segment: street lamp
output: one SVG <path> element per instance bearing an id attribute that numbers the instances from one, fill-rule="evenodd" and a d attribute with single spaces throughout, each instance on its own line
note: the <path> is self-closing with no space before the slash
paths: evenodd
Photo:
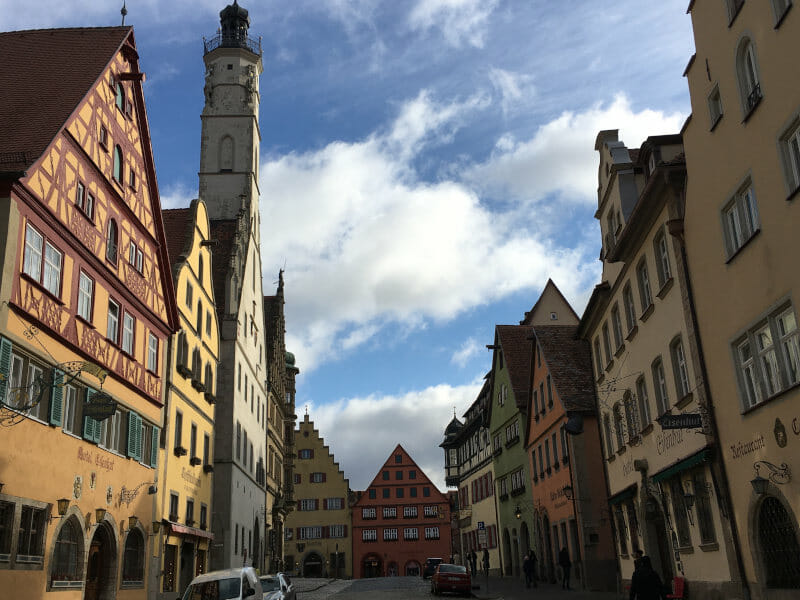
<path id="1" fill-rule="evenodd" d="M 522 513 L 521 509 L 519 505 L 517 505 L 514 514 L 515 516 L 518 520 L 521 519 Z"/>

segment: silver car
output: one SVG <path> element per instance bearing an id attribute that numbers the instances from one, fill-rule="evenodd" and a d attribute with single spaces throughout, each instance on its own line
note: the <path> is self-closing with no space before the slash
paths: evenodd
<path id="1" fill-rule="evenodd" d="M 296 600 L 296 594 L 289 576 L 284 573 L 279 573 L 271 575 L 265 575 L 260 577 L 260 581 L 263 593 L 263 600 Z"/>

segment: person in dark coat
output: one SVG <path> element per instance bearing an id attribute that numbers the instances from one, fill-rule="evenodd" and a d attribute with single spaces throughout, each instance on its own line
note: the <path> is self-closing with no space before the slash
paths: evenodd
<path id="1" fill-rule="evenodd" d="M 475 551 L 476 550 L 472 550 L 470 554 L 470 560 L 472 573 L 473 575 L 477 575 L 477 555 Z"/>
<path id="2" fill-rule="evenodd" d="M 665 600 L 666 598 L 664 587 L 660 577 L 653 567 L 649 556 L 643 556 L 639 561 L 638 565 L 635 569 L 631 579 L 630 594 L 629 600 Z"/>
<path id="3" fill-rule="evenodd" d="M 566 547 L 563 547 L 560 551 L 558 560 L 559 564 L 562 568 L 563 577 L 562 582 L 562 589 L 570 589 L 570 578 L 571 562 L 569 553 Z"/>
<path id="4" fill-rule="evenodd" d="M 526 587 L 529 588 L 531 587 L 531 582 L 533 575 L 533 563 L 528 554 L 526 554 L 523 559 L 522 568 L 525 578 Z"/>
<path id="5" fill-rule="evenodd" d="M 488 573 L 490 565 L 490 558 L 489 554 L 488 549 L 484 548 L 483 553 L 483 560 L 482 558 L 484 574 L 488 575 Z"/>

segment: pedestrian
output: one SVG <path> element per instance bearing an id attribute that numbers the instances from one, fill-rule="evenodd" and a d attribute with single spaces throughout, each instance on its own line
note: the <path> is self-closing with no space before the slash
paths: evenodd
<path id="1" fill-rule="evenodd" d="M 634 559 L 634 570 L 638 569 L 640 565 L 640 562 L 643 556 L 644 555 L 642 550 L 637 548 L 636 548 L 633 553 Z"/>
<path id="2" fill-rule="evenodd" d="M 532 583 L 534 588 L 537 588 L 537 576 L 536 572 L 537 566 L 537 558 L 533 550 L 530 550 L 529 554 L 530 558 L 531 566 Z"/>
<path id="3" fill-rule="evenodd" d="M 666 600 L 665 591 L 661 579 L 657 572 L 653 569 L 650 556 L 642 556 L 637 567 L 632 575 L 629 600 Z"/>
<path id="4" fill-rule="evenodd" d="M 470 554 L 470 559 L 472 574 L 475 575 L 477 574 L 477 555 L 474 549 L 473 549 Z"/>
<path id="5" fill-rule="evenodd" d="M 562 568 L 562 573 L 563 577 L 562 582 L 562 589 L 570 590 L 570 578 L 571 562 L 569 553 L 566 547 L 562 547 L 559 553 L 559 559 L 558 557 L 559 564 Z"/>
<path id="6" fill-rule="evenodd" d="M 490 559 L 488 549 L 484 548 L 483 553 L 483 557 L 482 559 L 484 574 L 488 576 L 488 572 L 490 564 Z"/>
<path id="7" fill-rule="evenodd" d="M 530 554 L 525 554 L 523 559 L 522 568 L 524 573 L 525 579 L 525 583 L 527 588 L 531 588 L 531 582 L 533 578 L 533 563 L 529 555 Z"/>

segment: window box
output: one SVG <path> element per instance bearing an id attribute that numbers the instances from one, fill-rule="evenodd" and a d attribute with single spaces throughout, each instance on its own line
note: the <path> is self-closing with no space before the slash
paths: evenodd
<path id="1" fill-rule="evenodd" d="M 502 453 L 503 449 L 502 447 L 496 447 L 493 452 L 493 456 L 498 456 Z"/>
<path id="2" fill-rule="evenodd" d="M 187 526 L 193 526 L 195 522 L 193 519 L 187 519 L 185 523 L 186 523 Z"/>
<path id="3" fill-rule="evenodd" d="M 654 304 L 652 303 L 651 302 L 643 312 L 640 318 L 641 321 L 644 322 L 651 316 L 654 311 Z"/>
<path id="4" fill-rule="evenodd" d="M 504 493 L 500 495 L 500 500 L 503 501 L 507 500 L 509 497 L 508 493 Z"/>
<path id="5" fill-rule="evenodd" d="M 511 490 L 511 496 L 519 496 L 519 495 L 524 493 L 525 492 L 525 488 L 524 486 L 519 488 Z"/>
<path id="6" fill-rule="evenodd" d="M 195 456 L 190 459 L 190 464 L 193 466 L 197 466 L 201 464 L 203 460 L 199 457 Z"/>
<path id="7" fill-rule="evenodd" d="M 664 283 L 661 288 L 656 294 L 658 298 L 663 299 L 666 295 L 673 285 L 674 281 L 674 277 L 669 277 Z"/>
<path id="8" fill-rule="evenodd" d="M 192 375 L 192 373 L 189 368 L 184 365 L 180 364 L 177 368 L 178 373 L 185 378 L 189 379 Z"/>
<path id="9" fill-rule="evenodd" d="M 508 448 L 519 442 L 519 436 L 516 436 L 506 442 L 505 447 Z"/>
<path id="10" fill-rule="evenodd" d="M 203 471 L 206 473 L 210 473 L 214 471 L 213 465 L 211 464 L 205 464 L 203 467 Z"/>
<path id="11" fill-rule="evenodd" d="M 210 392 L 207 392 L 203 394 L 203 396 L 209 404 L 215 404 L 217 400 L 216 396 Z"/>
<path id="12" fill-rule="evenodd" d="M 174 453 L 176 457 L 181 457 L 187 455 L 188 452 L 187 449 L 181 446 L 176 446 L 174 449 Z"/>
<path id="13" fill-rule="evenodd" d="M 634 325 L 627 334 L 625 339 L 627 340 L 625 341 L 630 341 L 636 334 L 638 331 L 638 325 Z"/>
<path id="14" fill-rule="evenodd" d="M 205 392 L 205 387 L 203 383 L 198 379 L 192 379 L 191 384 L 193 388 L 201 392 Z"/>

